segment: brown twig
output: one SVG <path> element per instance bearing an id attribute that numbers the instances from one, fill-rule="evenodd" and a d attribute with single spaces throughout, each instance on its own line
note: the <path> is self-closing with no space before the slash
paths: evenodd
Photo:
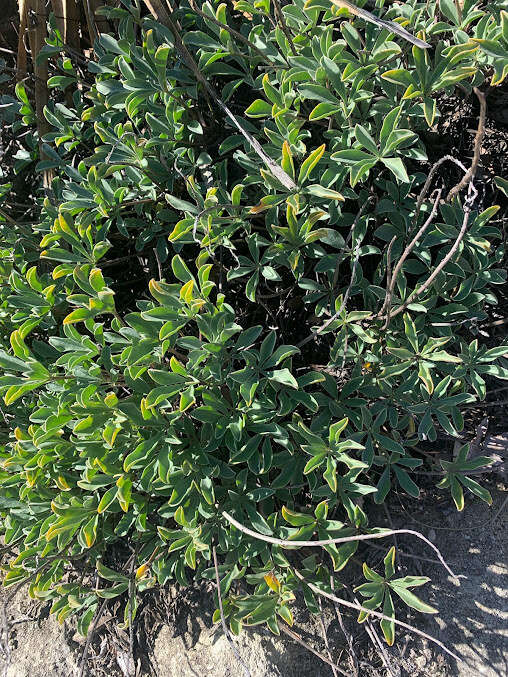
<path id="1" fill-rule="evenodd" d="M 86 662 L 88 653 L 91 643 L 91 641 L 94 635 L 99 622 L 105 610 L 108 600 L 104 599 L 100 607 L 98 612 L 95 617 L 92 625 L 87 634 L 86 640 L 83 652 L 81 657 L 80 666 L 79 677 L 84 677 L 86 673 Z"/>
<path id="2" fill-rule="evenodd" d="M 353 638 L 351 634 L 347 630 L 344 624 L 343 618 L 338 605 L 333 602 L 333 607 L 335 611 L 340 627 L 348 644 L 349 652 L 349 657 L 352 663 L 353 677 L 357 677 L 358 673 L 358 660 L 355 653 L 353 645 Z M 330 575 L 330 586 L 333 592 L 334 590 L 334 580 L 333 575 Z"/>
<path id="3" fill-rule="evenodd" d="M 280 21 L 281 27 L 288 42 L 291 48 L 292 55 L 296 57 L 297 53 L 290 31 L 285 21 L 284 17 L 279 0 L 274 0 L 274 8 L 277 20 Z"/>
<path id="4" fill-rule="evenodd" d="M 473 159 L 470 167 L 459 183 L 450 190 L 447 197 L 447 201 L 451 202 L 458 193 L 474 180 L 478 167 L 480 161 L 480 157 L 483 139 L 485 134 L 486 113 L 487 107 L 485 94 L 475 86 L 474 91 L 480 103 L 480 112 L 477 132 L 475 138 Z"/>
<path id="5" fill-rule="evenodd" d="M 329 659 L 332 672 L 334 677 L 337 677 L 338 672 L 339 668 L 332 662 L 332 657 L 329 645 L 326 628 L 323 620 L 322 611 L 322 606 L 321 601 L 322 600 L 318 599 L 318 603 L 320 610 L 319 621 L 326 650 Z M 342 674 L 347 674 L 349 673 L 342 672 Z"/>
<path id="6" fill-rule="evenodd" d="M 415 298 L 421 295 L 425 290 L 429 288 L 439 274 L 452 258 L 459 247 L 465 235 L 467 228 L 471 211 L 471 207 L 474 200 L 470 195 L 474 189 L 473 184 L 470 182 L 470 192 L 464 206 L 464 215 L 462 225 L 454 243 L 445 257 L 441 261 L 425 282 L 420 285 L 417 289 L 413 290 L 404 303 L 391 313 L 391 318 L 402 312 L 413 302 Z"/>
<path id="7" fill-rule="evenodd" d="M 445 155 L 433 164 L 430 170 L 424 185 L 417 200 L 415 211 L 415 221 L 417 221 L 421 207 L 426 196 L 433 178 L 440 166 L 446 161 L 451 161 L 461 168 L 464 173 L 467 172 L 466 167 L 457 159 L 450 155 Z"/>
<path id="8" fill-rule="evenodd" d="M 407 246 L 398 261 L 390 277 L 390 280 L 387 279 L 387 291 L 384 303 L 379 314 L 381 316 L 386 307 L 386 319 L 383 329 L 386 329 L 390 320 L 391 302 L 396 281 L 403 264 L 420 239 L 434 219 L 437 212 L 438 204 L 441 197 L 442 190 L 439 189 L 431 211 L 428 217 L 411 242 Z"/>
<path id="9" fill-rule="evenodd" d="M 388 673 L 392 677 L 396 677 L 392 669 L 390 661 L 386 650 L 374 627 L 373 624 L 368 617 L 365 622 L 365 630 L 374 648 L 379 655 L 384 666 Z M 350 592 L 354 602 L 359 604 L 357 598 Z"/>
<path id="10" fill-rule="evenodd" d="M 387 303 L 387 317 L 384 329 L 388 325 L 390 317 L 391 303 L 391 295 L 390 291 L 392 283 L 391 256 L 392 249 L 395 242 L 398 236 L 394 236 L 390 242 L 388 246 L 387 255 L 386 270 L 387 286 L 387 291 L 385 299 L 385 303 Z"/>

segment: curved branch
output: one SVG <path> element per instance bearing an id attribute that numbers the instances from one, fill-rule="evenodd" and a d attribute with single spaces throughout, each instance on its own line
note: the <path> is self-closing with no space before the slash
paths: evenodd
<path id="1" fill-rule="evenodd" d="M 405 529 L 385 530 L 381 532 L 329 539 L 308 541 L 304 540 L 292 540 L 282 539 L 262 534 L 247 527 L 240 523 L 226 511 L 222 511 L 222 516 L 224 517 L 240 531 L 257 539 L 277 545 L 288 547 L 323 547 L 323 546 L 356 541 L 365 541 L 382 538 L 398 534 L 408 534 L 416 537 L 423 541 L 433 549 L 442 565 L 453 578 L 458 579 L 460 578 L 453 572 L 447 564 L 436 546 L 419 532 L 412 530 Z"/>

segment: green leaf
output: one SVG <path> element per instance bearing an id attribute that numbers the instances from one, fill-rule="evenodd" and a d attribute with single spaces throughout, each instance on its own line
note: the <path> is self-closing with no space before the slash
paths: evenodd
<path id="1" fill-rule="evenodd" d="M 298 389 L 298 384 L 296 380 L 289 370 L 290 369 L 284 368 L 285 369 L 276 370 L 269 373 L 268 377 L 270 381 L 273 381 L 283 385 L 291 388 Z"/>
<path id="2" fill-rule="evenodd" d="M 450 486 L 452 497 L 456 505 L 458 511 L 462 511 L 464 507 L 464 496 L 462 488 L 460 484 L 454 475 L 450 475 Z"/>
<path id="3" fill-rule="evenodd" d="M 405 183 L 409 183 L 409 178 L 406 171 L 404 164 L 400 158 L 392 157 L 390 158 L 382 157 L 381 162 L 401 181 Z"/>
<path id="4" fill-rule="evenodd" d="M 381 619 L 380 626 L 386 641 L 389 646 L 393 645 L 395 638 L 395 623 L 391 620 Z M 395 614 L 393 602 L 390 592 L 386 590 L 383 607 L 383 614 L 389 618 L 395 618 Z"/>
<path id="5" fill-rule="evenodd" d="M 456 475 L 461 483 L 474 494 L 489 505 L 492 505 L 492 497 L 489 491 L 483 487 L 477 482 L 471 478 L 465 475 Z"/>
<path id="6" fill-rule="evenodd" d="M 358 124 L 357 124 L 355 128 L 355 135 L 359 143 L 371 153 L 377 157 L 379 153 L 378 148 L 376 143 L 372 137 L 364 127 Z"/>
<path id="7" fill-rule="evenodd" d="M 303 473 L 306 475 L 313 471 L 321 465 L 327 456 L 327 451 L 322 452 L 317 454 L 313 456 L 307 463 L 304 468 Z"/>
<path id="8" fill-rule="evenodd" d="M 425 119 L 429 127 L 433 126 L 435 118 L 437 109 L 436 99 L 425 98 L 423 103 L 424 113 Z"/>
<path id="9" fill-rule="evenodd" d="M 322 186 L 317 184 L 314 184 L 306 187 L 306 191 L 312 195 L 317 196 L 315 197 L 323 198 L 327 200 L 344 201 L 343 195 L 336 191 Z"/>
<path id="10" fill-rule="evenodd" d="M 313 109 L 309 115 L 309 121 L 316 121 L 320 120 L 324 118 L 328 118 L 340 111 L 340 107 L 338 104 L 323 102 L 316 105 Z"/>
<path id="11" fill-rule="evenodd" d="M 185 390 L 181 393 L 180 398 L 179 408 L 180 412 L 184 412 L 188 410 L 192 406 L 195 404 L 196 400 L 194 393 L 194 386 L 191 386 Z"/>
<path id="12" fill-rule="evenodd" d="M 427 604 L 421 600 L 413 593 L 406 588 L 396 585 L 393 581 L 389 583 L 391 588 L 400 598 L 407 605 L 423 613 L 437 613 L 437 609 Z"/>
<path id="13" fill-rule="evenodd" d="M 385 575 L 386 578 L 392 578 L 395 572 L 395 548 L 393 545 L 389 550 L 387 554 L 384 559 Z"/>
<path id="14" fill-rule="evenodd" d="M 327 145 L 323 144 L 317 148 L 309 154 L 302 164 L 300 170 L 298 177 L 298 184 L 301 185 L 305 182 L 311 173 L 313 169 L 322 157 L 324 153 L 326 146 Z"/>
<path id="15" fill-rule="evenodd" d="M 129 586 L 129 581 L 124 583 L 118 583 L 118 584 L 105 589 L 97 590 L 96 593 L 99 597 L 106 599 L 112 599 L 126 592 Z"/>
<path id="16" fill-rule="evenodd" d="M 272 105 L 264 100 L 260 99 L 256 99 L 245 111 L 245 115 L 252 118 L 259 118 L 271 116 L 272 110 Z"/>
<path id="17" fill-rule="evenodd" d="M 114 486 L 107 490 L 103 495 L 97 508 L 97 512 L 100 514 L 104 513 L 108 508 L 114 501 L 116 499 L 118 490 L 116 486 Z"/>

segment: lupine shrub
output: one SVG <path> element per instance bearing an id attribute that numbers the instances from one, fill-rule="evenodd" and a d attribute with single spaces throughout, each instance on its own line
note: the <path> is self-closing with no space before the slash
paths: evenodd
<path id="1" fill-rule="evenodd" d="M 233 632 L 263 622 L 276 634 L 281 623 L 292 623 L 291 602 L 301 590 L 310 612 L 318 612 L 316 589 L 329 590 L 331 574 L 339 591 L 343 570 L 366 551 L 364 540 L 347 540 L 313 548 L 263 540 L 310 541 L 380 535 L 385 515 L 378 507 L 395 491 L 417 502 L 424 472 L 463 509 L 465 496 L 492 502 L 475 471 L 489 465 L 490 458 L 448 453 L 464 427 L 463 407 L 485 398 L 489 379 L 508 379 L 508 346 L 491 345 L 477 329 L 496 304 L 496 286 L 505 283 L 501 232 L 491 221 L 500 207 L 480 202 L 477 167 L 464 185 L 449 196 L 462 170 L 442 164 L 431 173 L 424 139 L 440 118 L 440 103 L 453 94 L 485 102 L 485 94 L 502 83 L 508 71 L 508 14 L 496 3 L 409 0 L 404 4 L 377 3 L 375 13 L 397 23 L 429 47 L 417 46 L 324 0 L 296 0 L 282 7 L 267 0 L 229 4 L 182 0 L 163 24 L 137 3 L 123 0 L 121 7 L 103 9 L 118 33 L 100 35 L 86 69 L 66 51 L 54 22 L 40 59 L 49 59 L 53 96 L 44 113 L 53 130 L 43 138 L 44 159 L 39 159 L 33 106 L 23 83 L 16 86 L 17 100 L 6 98 L 0 114 L 23 144 L 16 157 L 18 171 L 36 161 L 38 172 L 52 172 L 51 188 L 37 200 L 34 224 L 14 223 L 2 214 L 0 393 L 3 397 L 0 484 L 1 531 L 6 546 L 17 549 L 4 566 L 4 586 L 28 582 L 31 597 L 49 601 L 60 622 L 75 614 L 85 635 L 102 599 L 123 596 L 126 625 L 132 623 L 142 591 L 174 581 L 183 586 L 200 579 L 215 579 L 214 548 L 217 555 L 224 614 Z M 387 538 L 383 573 L 364 565 L 365 580 L 356 580 L 364 608 L 386 614 L 381 626 L 388 644 L 394 643 L 394 616 L 402 602 L 424 613 L 436 611 L 409 590 L 429 580 L 423 577 L 396 578 L 393 549 Z M 482 137 L 481 128 L 467 158 L 458 158 L 466 171 Z M 8 206 L 13 191 L 8 183 L 1 187 L 0 202 Z M 425 451 L 436 439 L 441 447 L 436 461 Z M 498 177 L 499 197 L 508 184 Z"/>

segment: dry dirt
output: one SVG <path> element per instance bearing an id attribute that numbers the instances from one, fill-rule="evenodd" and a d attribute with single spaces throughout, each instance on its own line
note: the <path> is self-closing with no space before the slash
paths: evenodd
<path id="1" fill-rule="evenodd" d="M 494 504 L 491 509 L 478 501 L 470 501 L 462 514 L 457 514 L 448 503 L 414 512 L 411 517 L 395 504 L 390 508 L 394 524 L 418 529 L 437 544 L 453 570 L 466 576 L 459 585 L 438 565 L 403 557 L 400 562 L 413 574 L 420 565 L 423 572 L 432 578 L 432 587 L 424 597 L 440 609 L 439 616 L 408 615 L 407 620 L 428 633 L 437 637 L 464 659 L 457 663 L 427 642 L 399 633 L 395 647 L 388 650 L 393 675 L 420 677 L 505 677 L 508 673 L 508 576 L 506 550 L 506 510 L 499 512 L 507 494 L 494 489 Z M 154 623 L 151 646 L 145 653 L 142 674 L 160 677 L 235 677 L 244 674 L 219 627 L 210 625 L 211 593 L 204 588 L 194 588 L 182 594 L 168 593 L 166 622 Z M 21 591 L 9 606 L 8 615 L 15 623 L 11 633 L 11 661 L 6 677 L 69 677 L 78 674 L 83 648 L 71 625 L 62 628 L 48 613 L 47 608 L 36 607 Z M 257 630 L 244 633 L 234 641 L 252 677 L 329 677 L 332 669 L 288 637 L 275 638 L 267 631 Z M 99 633 L 89 652 L 89 677 L 127 675 L 126 653 Z M 363 629 L 352 622 L 353 618 L 345 618 L 347 626 L 353 631 L 355 652 L 364 663 L 359 670 L 360 676 L 387 675 L 377 654 L 368 643 Z M 344 639 L 333 611 L 325 607 L 324 620 L 333 658 L 348 674 L 352 674 L 344 646 Z M 295 627 L 300 636 L 320 651 L 325 652 L 320 623 L 301 608 L 297 608 Z M 405 539 L 398 543 L 400 550 L 409 554 L 432 558 L 432 553 Z M 104 670 L 104 651 L 111 652 L 108 672 Z M 103 656 L 92 660 L 100 651 L 102 641 Z"/>

